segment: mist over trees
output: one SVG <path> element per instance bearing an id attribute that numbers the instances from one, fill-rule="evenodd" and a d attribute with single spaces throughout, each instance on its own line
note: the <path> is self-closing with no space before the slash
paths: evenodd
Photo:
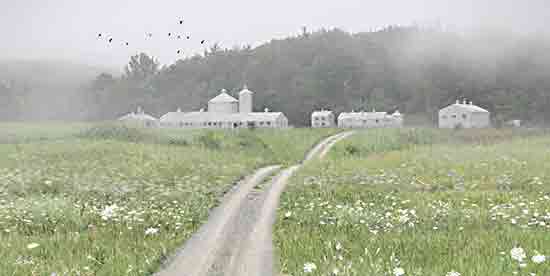
<path id="1" fill-rule="evenodd" d="M 254 110 L 261 110 L 266 106 L 273 110 L 285 112 L 291 123 L 298 126 L 308 125 L 310 112 L 315 109 L 326 108 L 336 111 L 369 110 L 393 111 L 398 109 L 407 115 L 424 118 L 426 122 L 435 121 L 438 109 L 459 99 L 467 99 L 490 110 L 496 123 L 511 119 L 521 119 L 537 124 L 549 124 L 550 118 L 550 43 L 542 37 L 491 33 L 461 34 L 436 28 L 404 27 L 389 27 L 379 31 L 353 34 L 338 30 L 323 30 L 311 33 L 304 31 L 301 35 L 272 41 L 255 48 L 247 46 L 226 49 L 216 44 L 203 53 L 163 67 L 153 58 L 144 53 L 131 57 L 121 76 L 103 73 L 79 89 L 78 97 L 73 100 L 79 111 L 70 118 L 93 120 L 106 120 L 113 119 L 139 106 L 156 116 L 181 108 L 185 111 L 197 110 L 203 106 L 224 87 L 235 96 L 245 83 L 255 94 Z M 26 91 L 24 87 L 15 88 L 0 84 L 0 119 L 8 120 L 18 113 L 9 109 L 24 105 Z"/>

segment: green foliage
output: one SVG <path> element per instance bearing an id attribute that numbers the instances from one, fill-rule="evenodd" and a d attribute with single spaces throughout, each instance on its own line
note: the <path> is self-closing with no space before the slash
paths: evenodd
<path id="1" fill-rule="evenodd" d="M 222 144 L 221 137 L 220 137 L 213 131 L 205 131 L 203 134 L 199 135 L 196 139 L 198 144 L 208 149 L 215 150 L 220 149 Z"/>
<path id="2" fill-rule="evenodd" d="M 107 124 L 96 125 L 89 128 L 81 132 L 81 133 L 76 136 L 80 138 L 93 139 L 111 139 L 132 142 L 141 142 L 150 141 L 154 140 L 154 136 L 149 132 L 145 129 L 129 126 L 125 124 L 111 123 Z"/>

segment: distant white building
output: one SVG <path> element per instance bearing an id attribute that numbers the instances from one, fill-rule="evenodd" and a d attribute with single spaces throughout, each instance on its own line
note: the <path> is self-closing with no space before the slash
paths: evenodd
<path id="1" fill-rule="evenodd" d="M 253 112 L 253 93 L 245 86 L 239 94 L 239 100 L 229 95 L 224 88 L 220 94 L 212 99 L 208 103 L 208 111 L 201 110 L 197 112 L 183 112 L 179 109 L 175 112 L 170 112 L 164 115 L 160 119 L 160 123 L 162 127 L 195 128 L 250 128 L 254 127 L 259 128 L 284 128 L 288 127 L 288 118 L 281 112 L 271 112 L 267 109 L 262 112 Z"/>
<path id="2" fill-rule="evenodd" d="M 335 127 L 336 123 L 335 122 L 335 116 L 333 112 L 331 111 L 326 110 L 322 110 L 320 111 L 314 111 L 311 116 L 311 126 L 314 128 L 328 128 Z"/>
<path id="3" fill-rule="evenodd" d="M 441 109 L 439 112 L 439 128 L 485 128 L 490 126 L 490 112 L 480 107 L 475 105 L 471 102 L 467 103 L 465 100 L 461 104 L 457 99 L 456 103 Z"/>
<path id="4" fill-rule="evenodd" d="M 154 117 L 150 115 L 145 113 L 141 107 L 137 107 L 137 112 L 132 112 L 121 117 L 118 120 L 124 123 L 129 124 L 134 126 L 145 127 L 156 127 L 159 125 L 159 121 Z"/>
<path id="5" fill-rule="evenodd" d="M 373 112 L 351 112 L 347 113 L 345 112 L 341 113 L 338 117 L 338 127 L 343 128 L 399 128 L 403 126 L 403 118 L 402 114 L 396 111 L 392 114 L 388 114 L 387 112 L 377 112 L 373 110 Z"/>

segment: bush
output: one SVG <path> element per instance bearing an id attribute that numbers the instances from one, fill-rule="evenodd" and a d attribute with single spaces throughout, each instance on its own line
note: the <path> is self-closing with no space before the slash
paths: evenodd
<path id="1" fill-rule="evenodd" d="M 216 136 L 215 132 L 211 131 L 206 131 L 206 132 L 197 137 L 197 143 L 201 146 L 206 148 L 209 149 L 217 150 L 221 148 L 221 140 L 220 138 Z"/>
<path id="2" fill-rule="evenodd" d="M 76 136 L 80 138 L 93 139 L 110 139 L 126 141 L 133 142 L 141 142 L 155 140 L 155 136 L 145 130 L 136 127 L 132 127 L 122 124 L 105 124 L 103 125 L 97 125 L 83 131 Z"/>

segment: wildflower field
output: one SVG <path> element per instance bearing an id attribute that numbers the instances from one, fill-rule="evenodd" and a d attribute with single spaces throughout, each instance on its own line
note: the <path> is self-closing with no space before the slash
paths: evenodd
<path id="1" fill-rule="evenodd" d="M 282 197 L 275 232 L 276 244 L 280 258 L 279 265 L 283 275 L 430 275 L 451 276 L 550 275 L 550 135 L 542 131 L 478 130 L 447 131 L 423 129 L 404 129 L 400 130 L 369 130 L 359 133 L 336 145 L 326 159 L 310 163 L 293 177 Z"/>
<path id="2" fill-rule="evenodd" d="M 235 131 L 179 130 L 143 130 L 114 125 L 91 126 L 87 125 L 48 125 L 0 124 L 0 246 L 0 275 L 149 275 L 206 220 L 210 209 L 218 204 L 220 198 L 238 179 L 267 164 L 284 164 L 302 159 L 309 148 L 324 137 L 336 132 L 336 130 L 311 130 L 307 129 Z"/>

